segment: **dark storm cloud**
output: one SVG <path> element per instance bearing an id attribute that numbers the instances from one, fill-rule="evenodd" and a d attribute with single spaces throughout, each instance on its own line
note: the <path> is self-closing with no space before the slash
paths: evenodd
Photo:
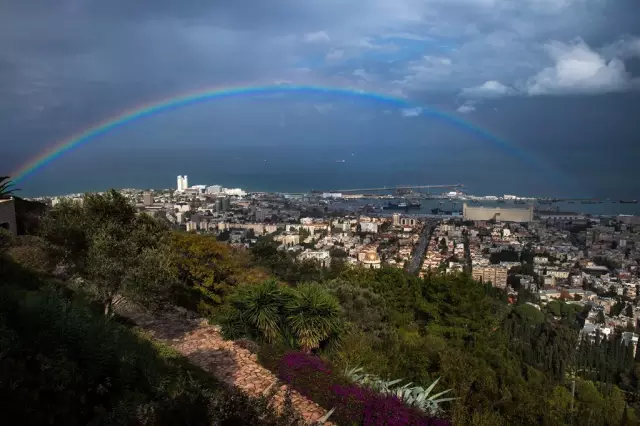
<path id="1" fill-rule="evenodd" d="M 594 112 L 606 104 L 597 96 L 608 93 L 619 101 L 616 114 L 624 115 L 628 105 L 637 105 L 638 63 L 640 56 L 639 0 L 378 0 L 273 1 L 137 0 L 57 0 L 0 1 L 0 130 L 3 140 L 19 139 L 25 143 L 11 146 L 11 153 L 0 159 L 0 169 L 11 168 L 16 162 L 56 140 L 129 107 L 204 87 L 280 81 L 349 86 L 395 94 L 453 112 L 465 113 L 481 124 L 509 127 L 508 122 L 494 121 L 494 102 L 528 102 L 546 96 L 560 97 L 532 103 L 522 113 L 533 117 L 527 124 L 541 120 L 552 110 L 561 117 L 566 96 L 578 96 L 583 107 Z M 555 153 L 533 138 L 526 137 L 527 129 L 522 127 L 523 136 L 511 135 L 552 158 Z M 325 115 L 334 108 L 328 99 L 297 112 Z M 245 105 L 236 114 L 250 124 L 252 107 Z M 615 133 L 623 147 L 632 131 Z M 558 108 L 541 107 L 546 102 L 557 103 Z M 571 158 L 562 153 L 561 164 Z M 614 120 L 607 112 L 602 119 Z M 639 158 L 634 151 L 628 158 Z"/>

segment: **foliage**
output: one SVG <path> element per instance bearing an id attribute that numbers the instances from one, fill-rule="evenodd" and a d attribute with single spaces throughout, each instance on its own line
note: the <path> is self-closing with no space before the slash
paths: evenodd
<path id="1" fill-rule="evenodd" d="M 102 305 L 106 315 L 111 316 L 115 306 L 124 296 L 150 307 L 155 307 L 166 303 L 170 293 L 169 289 L 175 281 L 168 268 L 166 249 L 171 230 L 165 224 L 144 214 L 138 215 L 133 205 L 119 193 L 113 190 L 103 194 L 86 194 L 82 202 L 62 201 L 42 221 L 40 233 L 47 242 L 59 250 L 60 255 L 58 261 L 69 276 L 79 278 L 77 288 L 86 292 Z"/>
<path id="2" fill-rule="evenodd" d="M 224 299 L 233 289 L 241 284 L 253 284 L 264 280 L 267 276 L 261 270 L 249 267 L 249 258 L 244 252 L 234 249 L 228 245 L 217 241 L 214 237 L 189 233 L 173 233 L 170 242 L 170 262 L 172 271 L 182 285 L 176 289 L 176 298 L 180 304 L 188 308 L 195 309 L 206 315 L 213 314 L 222 303 Z"/>
<path id="3" fill-rule="evenodd" d="M 425 389 L 419 386 L 410 387 L 411 383 L 407 383 L 401 386 L 402 379 L 388 380 L 384 380 L 375 375 L 364 373 L 362 367 L 355 367 L 350 369 L 346 369 L 344 374 L 350 380 L 362 386 L 368 387 L 377 392 L 382 394 L 395 396 L 406 405 L 413 406 L 419 408 L 428 414 L 435 415 L 439 413 L 441 409 L 440 403 L 455 400 L 455 398 L 438 398 L 452 390 L 446 390 L 432 396 L 430 392 L 434 389 L 440 378 L 436 379 L 430 386 Z"/>
<path id="4" fill-rule="evenodd" d="M 163 425 L 187 424 L 196 425 L 222 424 L 247 425 L 263 424 L 278 425 L 302 424 L 295 416 L 280 417 L 267 406 L 268 401 L 251 399 L 209 377 L 167 347 L 154 345 L 120 325 L 95 314 L 80 301 L 69 301 L 50 289 L 27 292 L 19 288 L 2 285 L 0 291 L 0 407 L 6 418 L 20 419 L 23 424 L 80 425 L 92 424 Z"/>
<path id="5" fill-rule="evenodd" d="M 384 395 L 367 388 L 345 382 L 344 377 L 334 373 L 329 365 L 319 357 L 298 352 L 290 352 L 282 358 L 279 369 L 279 377 L 299 392 L 325 407 L 335 408 L 332 418 L 339 424 L 390 425 L 448 425 L 445 421 L 427 418 L 422 412 L 406 405 L 396 395 Z"/>
<path id="6" fill-rule="evenodd" d="M 0 199 L 3 199 L 8 198 L 15 193 L 19 189 L 16 189 L 11 181 L 9 176 L 0 176 Z"/>
<path id="7" fill-rule="evenodd" d="M 280 285 L 274 280 L 268 280 L 258 285 L 240 287 L 231 297 L 229 306 L 221 318 L 224 334 L 230 338 L 246 337 L 268 343 L 287 342 L 304 350 L 309 351 L 331 343 L 337 339 L 342 329 L 341 310 L 339 302 L 322 287 L 316 284 L 307 284 L 292 288 Z"/>

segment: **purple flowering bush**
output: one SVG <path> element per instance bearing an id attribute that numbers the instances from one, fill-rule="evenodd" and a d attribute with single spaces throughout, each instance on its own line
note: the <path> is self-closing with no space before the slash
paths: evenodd
<path id="1" fill-rule="evenodd" d="M 333 374 L 331 367 L 318 356 L 299 352 L 289 352 L 281 359 L 278 370 L 278 374 L 281 379 L 301 394 L 328 410 L 335 408 L 330 420 L 340 425 L 391 426 L 450 426 L 449 421 L 441 419 L 428 418 L 422 411 L 404 404 L 396 396 L 380 394 L 370 389 L 349 382 L 339 374 Z"/>

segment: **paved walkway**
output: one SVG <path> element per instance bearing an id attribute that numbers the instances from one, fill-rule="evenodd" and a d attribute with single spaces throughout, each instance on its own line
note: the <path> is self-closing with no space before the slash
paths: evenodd
<path id="1" fill-rule="evenodd" d="M 276 376 L 257 362 L 257 356 L 233 342 L 222 339 L 219 327 L 210 325 L 204 320 L 187 317 L 186 313 L 177 311 L 151 315 L 136 309 L 130 305 L 123 305 L 116 309 L 118 314 L 127 318 L 149 333 L 156 339 L 172 347 L 182 354 L 194 364 L 211 373 L 221 380 L 235 386 L 247 394 L 255 397 L 263 395 L 278 386 L 273 402 L 276 409 L 281 409 L 284 401 L 287 386 L 280 382 Z M 308 424 L 315 424 L 326 413 L 324 409 L 291 389 L 292 404 Z M 332 425 L 331 421 L 324 424 Z"/>

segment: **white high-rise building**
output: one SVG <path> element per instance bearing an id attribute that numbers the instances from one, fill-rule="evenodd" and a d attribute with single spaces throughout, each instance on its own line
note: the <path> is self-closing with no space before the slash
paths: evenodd
<path id="1" fill-rule="evenodd" d="M 187 189 L 189 188 L 188 183 L 188 179 L 186 175 L 184 176 L 179 176 L 181 175 L 177 176 L 177 191 L 179 192 L 183 192 Z"/>

